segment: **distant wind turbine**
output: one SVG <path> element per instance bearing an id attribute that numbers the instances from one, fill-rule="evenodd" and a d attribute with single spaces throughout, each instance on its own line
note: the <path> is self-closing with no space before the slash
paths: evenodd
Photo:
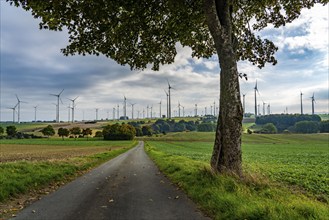
<path id="1" fill-rule="evenodd" d="M 314 111 L 314 105 L 315 103 L 314 92 L 311 98 L 312 104 L 312 114 L 313 116 L 315 112 Z"/>
<path id="2" fill-rule="evenodd" d="M 21 101 L 17 95 L 16 93 L 16 97 L 18 102 L 17 104 L 18 108 L 18 123 L 20 123 L 20 109 L 21 103 L 26 103 L 28 102 Z"/>
<path id="3" fill-rule="evenodd" d="M 34 110 L 35 116 L 34 114 L 35 118 L 34 116 L 34 122 L 37 122 L 37 109 L 38 105 L 37 105 L 35 106 L 34 107 L 35 112 Z"/>
<path id="4" fill-rule="evenodd" d="M 167 118 L 169 118 L 169 94 L 164 90 L 165 93 L 167 98 Z"/>
<path id="5" fill-rule="evenodd" d="M 137 103 L 130 103 L 130 104 L 132 108 L 132 118 L 130 119 L 134 119 L 134 105 Z"/>
<path id="6" fill-rule="evenodd" d="M 62 99 L 61 101 L 60 95 L 63 93 L 64 89 L 58 94 L 50 94 L 50 95 L 58 97 L 57 98 L 57 103 L 56 107 L 57 105 L 56 118 L 56 122 L 59 123 L 60 121 L 59 108 L 60 110 L 59 105 L 59 101 L 60 99 L 62 104 L 63 104 Z"/>
<path id="7" fill-rule="evenodd" d="M 303 113 L 303 107 L 302 98 L 303 94 L 304 93 L 300 92 L 300 97 L 301 111 L 301 116 Z"/>
<path id="8" fill-rule="evenodd" d="M 71 99 L 67 98 L 71 101 L 72 101 L 72 123 L 74 123 L 74 117 L 75 107 L 76 107 L 75 103 L 76 99 L 80 96 L 75 97 L 77 98 Z"/>
<path id="9" fill-rule="evenodd" d="M 7 108 L 13 110 L 13 123 L 15 123 L 15 119 L 16 107 L 18 106 L 18 102 L 14 107 L 10 108 Z"/>
<path id="10" fill-rule="evenodd" d="M 257 113 L 257 96 L 256 92 L 258 92 L 257 83 L 257 79 L 256 82 L 254 89 L 254 93 L 255 105 L 255 116 L 256 118 L 258 114 Z"/>

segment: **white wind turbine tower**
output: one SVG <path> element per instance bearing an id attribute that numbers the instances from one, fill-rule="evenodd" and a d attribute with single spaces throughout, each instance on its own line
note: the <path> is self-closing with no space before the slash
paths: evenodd
<path id="1" fill-rule="evenodd" d="M 124 104 L 123 108 L 124 114 L 124 119 L 125 121 L 127 117 L 126 113 L 128 112 L 126 112 L 127 106 L 127 100 L 125 96 L 124 97 Z"/>
<path id="2" fill-rule="evenodd" d="M 18 108 L 18 123 L 20 123 L 20 104 L 23 103 L 28 103 L 23 101 L 21 101 L 18 97 L 16 93 L 16 97 L 18 102 L 17 104 Z"/>
<path id="3" fill-rule="evenodd" d="M 168 118 L 171 119 L 171 91 L 170 93 L 171 89 L 173 89 L 173 87 L 171 87 L 171 86 L 168 80 L 167 79 L 168 85 L 168 90 L 169 102 L 169 106 L 168 111 L 169 109 L 169 114 Z"/>
<path id="4" fill-rule="evenodd" d="M 137 103 L 130 103 L 130 104 L 132 108 L 132 118 L 130 119 L 134 119 L 134 105 Z"/>
<path id="5" fill-rule="evenodd" d="M 243 94 L 243 117 L 245 117 L 245 98 L 246 94 Z"/>
<path id="6" fill-rule="evenodd" d="M 167 98 L 167 118 L 169 118 L 169 94 L 164 90 L 165 93 Z"/>
<path id="7" fill-rule="evenodd" d="M 113 120 L 115 120 L 115 114 L 116 110 L 114 106 L 113 108 Z"/>
<path id="8" fill-rule="evenodd" d="M 159 104 L 158 102 L 159 106 L 159 118 L 161 118 L 161 108 L 162 100 L 160 100 Z"/>
<path id="9" fill-rule="evenodd" d="M 15 123 L 15 119 L 16 107 L 18 106 L 18 102 L 14 107 L 10 108 L 7 108 L 13 110 L 13 123 Z"/>
<path id="10" fill-rule="evenodd" d="M 302 98 L 303 94 L 304 93 L 300 92 L 300 97 L 301 111 L 301 116 L 303 113 L 303 107 Z"/>
<path id="11" fill-rule="evenodd" d="M 68 98 L 68 100 L 72 101 L 72 109 L 71 107 L 72 111 L 72 123 L 74 123 L 74 115 L 76 104 L 75 103 L 76 99 L 80 96 L 75 97 L 77 98 L 71 99 Z"/>
<path id="12" fill-rule="evenodd" d="M 67 108 L 68 108 L 68 124 L 70 121 L 70 112 L 72 108 L 70 104 L 69 105 Z"/>
<path id="13" fill-rule="evenodd" d="M 117 117 L 118 121 L 120 118 L 119 114 L 120 115 L 119 103 L 117 106 Z"/>
<path id="14" fill-rule="evenodd" d="M 34 117 L 35 115 L 34 120 L 35 124 L 37 121 L 37 109 L 38 105 L 34 106 L 34 114 L 35 112 Z"/>
<path id="15" fill-rule="evenodd" d="M 195 117 L 197 117 L 197 104 L 195 104 Z"/>
<path id="16" fill-rule="evenodd" d="M 63 93 L 64 89 L 58 94 L 51 94 L 49 95 L 56 96 L 57 98 L 57 103 L 56 107 L 57 105 L 56 118 L 56 122 L 59 123 L 60 121 L 59 109 L 60 109 L 59 105 L 59 101 L 60 99 L 62 104 L 63 104 L 62 99 L 61 101 L 60 95 Z"/>
<path id="17" fill-rule="evenodd" d="M 99 109 L 97 108 L 95 109 L 96 113 L 96 121 L 98 121 L 98 113 Z"/>
<path id="18" fill-rule="evenodd" d="M 257 79 L 256 82 L 254 89 L 254 93 L 255 105 L 255 118 L 258 116 L 257 111 L 257 96 L 256 92 L 258 92 L 257 83 Z"/>
<path id="19" fill-rule="evenodd" d="M 181 107 L 180 102 L 178 102 L 178 117 L 180 117 Z"/>
<path id="20" fill-rule="evenodd" d="M 313 116 L 315 112 L 314 111 L 314 105 L 315 103 L 314 92 L 311 98 L 312 104 L 312 114 Z"/>

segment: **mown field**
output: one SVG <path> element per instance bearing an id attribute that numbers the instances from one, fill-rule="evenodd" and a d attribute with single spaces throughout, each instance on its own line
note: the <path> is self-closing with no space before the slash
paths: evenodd
<path id="1" fill-rule="evenodd" d="M 48 193 L 90 169 L 125 152 L 137 144 L 137 141 L 116 141 L 90 140 L 84 139 L 68 139 L 64 140 L 58 139 L 36 139 L 14 140 L 1 140 L 0 149 L 0 219 L 7 218 L 13 213 L 24 207 L 26 201 L 21 198 L 27 195 L 35 199 L 41 194 Z"/>
<path id="2" fill-rule="evenodd" d="M 212 176 L 209 165 L 213 144 L 214 133 L 192 133 L 171 134 L 147 141 L 147 148 L 149 155 L 153 158 L 169 177 L 179 185 L 211 215 L 216 219 L 223 219 L 227 218 L 236 219 L 328 219 L 329 213 L 329 145 L 329 134 L 293 135 L 243 135 L 242 149 L 243 153 L 243 166 L 245 177 L 243 181 L 229 177 Z M 214 191 L 209 190 L 208 187 Z"/>

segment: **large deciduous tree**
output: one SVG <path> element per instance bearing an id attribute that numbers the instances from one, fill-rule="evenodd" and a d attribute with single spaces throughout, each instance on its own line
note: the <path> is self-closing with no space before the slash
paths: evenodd
<path id="1" fill-rule="evenodd" d="M 239 75 L 237 67 L 237 60 L 247 60 L 261 68 L 267 63 L 275 64 L 274 52 L 278 49 L 270 40 L 260 38 L 255 34 L 270 24 L 275 27 L 279 27 L 296 19 L 300 15 L 302 8 L 310 8 L 316 3 L 326 4 L 329 0 L 262 0 L 162 0 L 52 0 L 48 1 L 38 0 L 6 0 L 27 10 L 31 10 L 34 17 L 43 19 L 40 25 L 41 29 L 61 30 L 66 27 L 69 34 L 69 45 L 61 51 L 66 55 L 81 54 L 102 54 L 115 60 L 120 64 L 124 65 L 128 64 L 132 69 L 145 69 L 149 63 L 155 71 L 162 65 L 174 62 L 177 43 L 191 48 L 193 57 L 208 58 L 215 54 L 218 55 L 220 70 L 220 111 L 211 165 L 215 171 L 241 175 L 241 140 L 242 110 L 239 87 Z"/>

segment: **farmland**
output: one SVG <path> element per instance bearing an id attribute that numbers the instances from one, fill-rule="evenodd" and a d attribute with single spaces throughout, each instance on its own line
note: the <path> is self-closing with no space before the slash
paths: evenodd
<path id="1" fill-rule="evenodd" d="M 95 139 L 71 139 L 63 140 L 55 138 L 53 139 L 36 139 L 14 140 L 1 140 L 0 151 L 0 218 L 8 216 L 8 213 L 12 213 L 23 207 L 27 201 L 22 198 L 26 195 L 35 199 L 42 194 L 50 192 L 88 170 L 110 159 L 115 157 L 133 147 L 137 143 L 134 141 L 118 141 L 114 142 Z"/>
<path id="2" fill-rule="evenodd" d="M 185 189 L 189 195 L 197 201 L 216 218 L 227 215 L 233 218 L 255 218 L 256 212 L 259 214 L 263 213 L 263 218 L 273 219 L 300 218 L 304 219 L 313 218 L 323 218 L 322 214 L 327 215 L 329 196 L 329 157 L 328 134 L 296 135 L 243 135 L 242 149 L 243 153 L 243 167 L 246 178 L 242 182 L 229 177 L 211 177 L 209 165 L 213 144 L 213 133 L 206 133 L 198 142 L 198 134 L 191 138 L 192 141 L 187 141 L 185 136 L 194 136 L 190 133 L 184 134 L 172 134 L 161 137 L 156 142 L 154 139 L 147 142 L 147 149 L 151 156 L 170 178 Z M 204 188 L 209 187 L 213 188 L 217 184 L 216 190 L 212 191 Z M 195 181 L 200 178 L 205 178 L 209 180 Z M 200 184 L 200 189 L 196 186 L 191 187 L 192 183 L 196 185 Z M 301 207 L 296 207 L 294 203 L 300 203 Z M 220 209 L 214 204 L 222 204 Z M 296 209 L 304 210 L 296 213 Z M 279 201 L 283 206 L 277 205 Z M 240 204 L 237 200 L 244 201 Z M 268 201 L 269 197 L 274 201 Z"/>

